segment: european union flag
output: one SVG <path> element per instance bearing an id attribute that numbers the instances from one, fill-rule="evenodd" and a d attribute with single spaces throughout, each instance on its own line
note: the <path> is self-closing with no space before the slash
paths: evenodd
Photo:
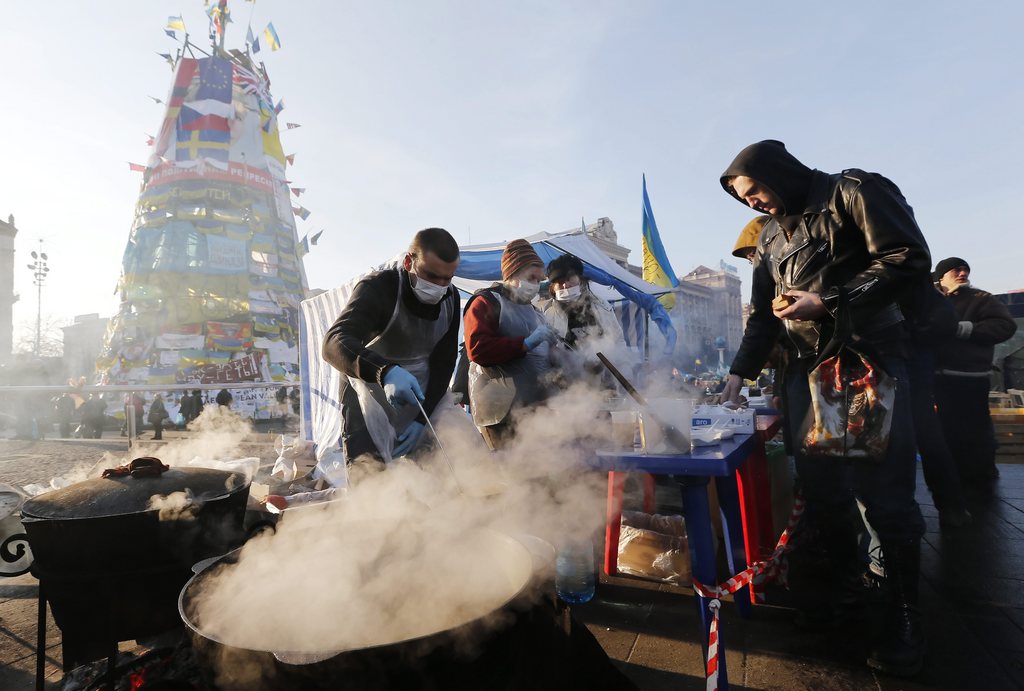
<path id="1" fill-rule="evenodd" d="M 233 70 L 231 62 L 225 59 L 216 57 L 211 57 L 199 60 L 199 87 L 195 96 L 195 100 L 211 99 L 226 103 L 231 103 L 232 97 L 232 76 Z"/>

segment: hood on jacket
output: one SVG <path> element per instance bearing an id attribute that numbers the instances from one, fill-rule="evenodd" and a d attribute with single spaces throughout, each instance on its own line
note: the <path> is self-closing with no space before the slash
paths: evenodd
<path id="1" fill-rule="evenodd" d="M 769 189 L 779 197 L 783 205 L 783 213 L 778 216 L 798 215 L 803 210 L 812 180 L 813 170 L 802 163 L 787 151 L 783 142 L 775 140 L 764 140 L 748 146 L 739 153 L 721 176 L 720 181 L 723 187 L 727 192 L 746 206 L 745 202 L 737 196 L 729 183 L 729 179 L 736 176 L 750 177 Z"/>

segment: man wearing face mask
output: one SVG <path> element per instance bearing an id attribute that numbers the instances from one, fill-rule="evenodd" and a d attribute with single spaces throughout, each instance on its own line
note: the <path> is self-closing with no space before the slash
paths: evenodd
<path id="1" fill-rule="evenodd" d="M 518 238 L 507 245 L 501 259 L 502 282 L 477 291 L 467 302 L 464 318 L 464 331 L 467 356 L 470 362 L 469 387 L 471 406 L 474 421 L 492 450 L 504 447 L 513 435 L 511 413 L 514 408 L 536 404 L 547 397 L 547 376 L 551 369 L 550 346 L 557 337 L 531 302 L 538 296 L 540 282 L 544 277 L 544 264 L 528 241 Z"/>
<path id="2" fill-rule="evenodd" d="M 569 346 L 579 349 L 589 342 L 595 345 L 602 342 L 617 345 L 624 342 L 621 326 L 615 316 L 610 304 L 590 291 L 589 281 L 584 276 L 584 266 L 581 260 L 573 255 L 565 254 L 551 261 L 547 268 L 550 298 L 538 305 L 548 324 Z"/>
<path id="3" fill-rule="evenodd" d="M 415 449 L 423 436 L 426 422 L 420 404 L 429 416 L 445 395 L 456 362 L 459 324 L 460 298 L 451 282 L 459 262 L 459 248 L 452 235 L 440 228 L 428 228 L 417 232 L 400 267 L 373 272 L 356 285 L 340 316 L 326 334 L 322 352 L 324 359 L 345 375 L 342 380 L 342 444 L 348 463 L 366 454 L 380 461 L 406 455 Z M 382 422 L 381 411 L 386 414 L 386 422 Z"/>

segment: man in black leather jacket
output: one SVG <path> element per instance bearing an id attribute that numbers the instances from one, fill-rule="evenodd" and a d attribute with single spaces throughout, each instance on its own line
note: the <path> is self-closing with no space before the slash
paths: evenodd
<path id="1" fill-rule="evenodd" d="M 866 505 L 868 520 L 880 536 L 892 596 L 884 636 L 875 645 L 867 664 L 882 671 L 908 676 L 921 670 L 925 640 L 916 606 L 923 518 L 915 501 L 915 449 L 906 383 L 906 333 L 898 304 L 902 294 L 928 275 L 931 257 L 911 209 L 897 187 L 882 176 L 853 168 L 834 175 L 808 168 L 788 152 L 782 142 L 766 140 L 744 148 L 720 178 L 724 189 L 744 204 L 771 216 L 761 233 L 755 258 L 750 318 L 722 394 L 722 401 L 737 401 L 743 378 L 755 378 L 777 340 L 789 351 L 784 393 L 786 419 L 793 439 L 797 440 L 810 405 L 808 369 L 833 333 L 840 289 L 846 289 L 855 338 L 869 345 L 885 369 L 899 381 L 888 450 L 881 462 L 814 459 L 796 453 L 797 470 L 803 484 L 809 516 L 825 537 L 838 582 L 858 570 L 856 496 Z M 825 611 L 838 617 L 850 595 L 839 583 Z"/>

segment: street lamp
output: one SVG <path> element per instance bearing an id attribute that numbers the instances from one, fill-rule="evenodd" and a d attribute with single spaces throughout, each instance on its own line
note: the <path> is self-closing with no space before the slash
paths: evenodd
<path id="1" fill-rule="evenodd" d="M 46 278 L 50 270 L 47 264 L 48 257 L 46 253 L 42 251 L 43 240 L 39 239 L 39 252 L 33 251 L 30 253 L 34 262 L 26 266 L 32 273 L 34 279 L 33 283 L 37 288 L 37 319 L 34 351 L 36 359 L 40 357 L 41 332 L 41 292 Z"/>

